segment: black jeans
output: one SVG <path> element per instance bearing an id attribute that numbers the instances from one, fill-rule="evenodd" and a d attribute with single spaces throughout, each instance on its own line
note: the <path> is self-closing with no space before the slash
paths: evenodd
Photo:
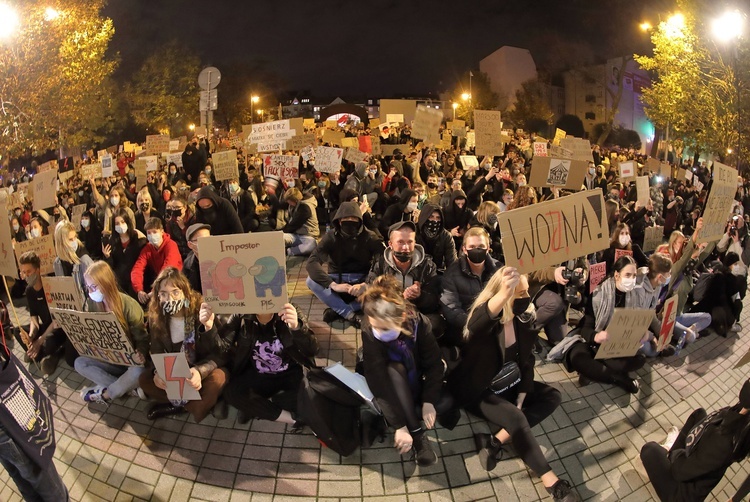
<path id="1" fill-rule="evenodd" d="M 244 413 L 247 417 L 275 421 L 280 415 L 283 410 L 296 412 L 297 396 L 303 376 L 302 367 L 294 366 L 282 373 L 272 374 L 257 373 L 253 368 L 249 368 L 237 375 L 232 376 L 224 391 L 224 398 L 226 402 Z"/>
<path id="2" fill-rule="evenodd" d="M 484 395 L 480 402 L 466 409 L 470 412 L 485 419 L 508 432 L 514 447 L 526 465 L 540 476 L 551 470 L 538 443 L 532 433 L 531 428 L 538 424 L 554 412 L 561 402 L 561 395 L 558 390 L 541 382 L 534 381 L 533 391 L 525 397 L 522 411 L 517 408 L 515 394 L 505 398 L 488 391 Z"/>
<path id="3" fill-rule="evenodd" d="M 662 446 L 654 442 L 648 442 L 642 448 L 640 454 L 641 459 L 651 482 L 660 500 L 664 501 L 673 500 L 680 482 L 675 480 L 671 473 L 671 461 L 669 460 L 668 453 Z M 685 448 L 686 439 L 691 429 L 698 423 L 706 417 L 706 411 L 700 407 L 692 413 L 681 430 L 670 451 Z"/>
<path id="4" fill-rule="evenodd" d="M 639 369 L 644 366 L 646 358 L 641 354 L 637 354 L 632 357 L 618 358 L 598 360 L 594 358 L 594 354 L 588 344 L 581 342 L 573 345 L 569 350 L 566 356 L 570 364 L 570 367 L 582 375 L 596 382 L 611 384 L 617 384 L 629 379 L 628 373 Z"/>

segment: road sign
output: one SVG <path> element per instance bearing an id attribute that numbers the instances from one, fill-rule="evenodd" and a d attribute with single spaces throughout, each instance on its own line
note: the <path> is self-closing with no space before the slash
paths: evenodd
<path id="1" fill-rule="evenodd" d="M 206 91 L 216 88 L 220 82 L 221 78 L 221 73 L 217 68 L 213 67 L 205 67 L 200 73 L 198 79 L 198 83 L 200 88 Z"/>

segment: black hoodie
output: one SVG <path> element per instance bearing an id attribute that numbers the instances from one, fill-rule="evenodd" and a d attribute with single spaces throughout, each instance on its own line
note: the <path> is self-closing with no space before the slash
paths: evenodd
<path id="1" fill-rule="evenodd" d="M 450 233 L 444 229 L 443 224 L 445 220 L 442 209 L 438 205 L 426 204 L 421 210 L 417 226 L 417 230 L 416 240 L 418 244 L 422 245 L 426 253 L 431 256 L 439 272 L 443 271 L 449 266 L 457 260 L 457 255 L 454 241 Z M 429 218 L 436 211 L 440 213 L 441 223 L 439 232 L 436 237 L 430 238 L 425 234 L 424 227 Z"/>
<path id="2" fill-rule="evenodd" d="M 342 202 L 333 220 L 333 231 L 326 233 L 320 241 L 308 259 L 306 267 L 310 279 L 327 288 L 335 280 L 328 275 L 339 276 L 337 282 L 341 282 L 341 274 L 354 273 L 363 274 L 363 281 L 370 269 L 373 259 L 383 253 L 384 247 L 383 242 L 372 232 L 363 226 L 355 237 L 346 237 L 341 233 L 340 220 L 345 217 L 355 217 L 362 221 L 362 215 L 357 202 Z M 323 267 L 323 262 L 328 264 L 328 274 Z"/>
<path id="3" fill-rule="evenodd" d="M 220 235 L 240 234 L 244 232 L 240 218 L 230 202 L 220 196 L 210 187 L 206 186 L 199 190 L 196 202 L 196 222 L 201 223 L 206 223 L 211 225 L 211 236 Z M 199 203 L 201 199 L 207 199 L 211 200 L 213 204 L 213 208 L 207 211 L 200 207 Z"/>
<path id="4" fill-rule="evenodd" d="M 457 227 L 461 230 L 468 228 L 472 217 L 472 212 L 467 206 L 468 202 L 466 194 L 463 190 L 458 189 L 451 192 L 449 205 L 446 209 L 444 213 L 445 218 L 444 223 L 445 228 L 450 232 L 453 229 Z M 457 198 L 462 198 L 466 200 L 463 208 L 459 208 L 455 202 Z"/>
<path id="5" fill-rule="evenodd" d="M 400 221 L 414 221 L 412 212 L 408 213 L 404 212 L 411 198 L 415 196 L 416 192 L 411 189 L 406 189 L 400 194 L 398 201 L 387 208 L 381 220 L 379 230 L 384 237 L 389 235 L 389 229 L 391 225 Z"/>

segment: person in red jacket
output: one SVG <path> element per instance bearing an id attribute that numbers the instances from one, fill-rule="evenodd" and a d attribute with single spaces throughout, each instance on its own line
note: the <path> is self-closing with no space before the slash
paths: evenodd
<path id="1" fill-rule="evenodd" d="M 151 295 L 144 290 L 144 276 L 147 270 L 154 278 L 165 268 L 174 267 L 182 271 L 183 263 L 177 244 L 171 239 L 170 235 L 165 233 L 160 219 L 155 217 L 149 219 L 145 226 L 149 244 L 144 246 L 131 272 L 131 280 L 133 288 L 142 304 L 147 304 Z"/>

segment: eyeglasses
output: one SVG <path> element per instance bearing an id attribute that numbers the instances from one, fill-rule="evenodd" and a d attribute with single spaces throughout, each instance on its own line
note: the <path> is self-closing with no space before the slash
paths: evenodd
<path id="1" fill-rule="evenodd" d="M 86 287 L 89 292 L 94 292 L 99 290 L 98 286 L 94 284 L 88 285 L 87 283 Z"/>
<path id="2" fill-rule="evenodd" d="M 160 301 L 168 301 L 171 297 L 171 299 L 178 300 L 182 298 L 183 296 L 182 290 L 177 289 L 170 291 L 158 291 L 158 297 Z"/>

